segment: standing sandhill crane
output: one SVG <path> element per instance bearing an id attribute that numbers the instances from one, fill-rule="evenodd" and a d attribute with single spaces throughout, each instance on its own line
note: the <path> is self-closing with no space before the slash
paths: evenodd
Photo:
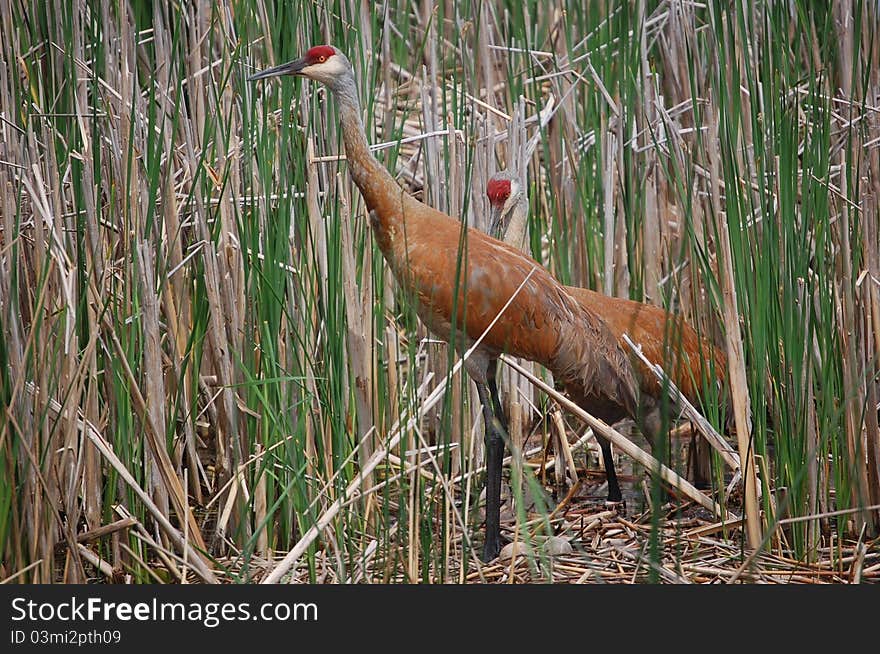
<path id="1" fill-rule="evenodd" d="M 723 386 L 726 367 L 726 355 L 706 340 L 699 337 L 694 329 L 680 316 L 674 316 L 660 307 L 622 298 L 611 297 L 588 289 L 566 286 L 565 291 L 580 304 L 601 318 L 624 349 L 628 347 L 623 338 L 626 333 L 633 342 L 640 345 L 646 358 L 654 363 L 671 362 L 670 379 L 691 403 L 698 403 L 700 381 L 705 374 Z M 515 176 L 508 171 L 495 173 L 488 181 L 486 191 L 491 207 L 489 233 L 514 247 L 522 248 L 527 223 L 528 205 L 526 193 Z M 636 368 L 643 413 L 642 424 L 652 433 L 646 434 L 651 442 L 657 435 L 660 427 L 659 404 L 663 391 L 659 380 L 640 359 Z M 603 453 L 607 443 L 599 438 Z M 621 413 L 613 423 L 628 416 Z"/>
<path id="2" fill-rule="evenodd" d="M 549 369 L 576 403 L 603 419 L 621 412 L 636 418 L 638 389 L 630 361 L 602 320 L 590 310 L 575 302 L 549 273 L 530 257 L 413 198 L 398 185 L 393 176 L 371 155 L 364 130 L 353 67 L 344 54 L 331 45 L 314 46 L 300 59 L 256 73 L 248 79 L 257 80 L 284 75 L 302 76 L 322 83 L 332 91 L 338 106 L 349 173 L 362 194 L 369 214 L 374 237 L 399 284 L 429 330 L 464 353 L 482 336 L 481 343 L 464 364 L 477 387 L 485 424 L 487 478 L 486 483 L 486 537 L 482 556 L 485 561 L 495 558 L 500 550 L 500 491 L 505 429 L 493 412 L 491 394 L 500 409 L 489 363 L 503 353 L 538 362 Z M 609 499 L 620 500 L 617 484 L 609 479 Z"/>

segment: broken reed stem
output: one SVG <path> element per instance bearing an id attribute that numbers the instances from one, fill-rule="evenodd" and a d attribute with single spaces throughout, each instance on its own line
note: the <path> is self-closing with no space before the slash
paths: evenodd
<path id="1" fill-rule="evenodd" d="M 112 533 L 127 529 L 138 523 L 134 518 L 125 518 L 77 535 L 77 542 L 84 543 L 99 539 Z"/>
<path id="2" fill-rule="evenodd" d="M 561 411 L 553 411 L 552 418 L 557 430 L 558 445 L 560 449 L 556 460 L 559 461 L 561 457 L 573 485 L 577 484 L 578 478 L 571 447 L 568 441 L 565 425 Z M 564 481 L 565 470 L 560 470 Z"/>
<path id="3" fill-rule="evenodd" d="M 518 402 L 511 402 L 509 406 L 510 447 L 512 460 L 511 471 L 512 498 L 516 498 L 520 497 L 523 491 L 523 456 L 522 452 L 523 442 L 522 405 Z"/>
<path id="4" fill-rule="evenodd" d="M 561 487 L 564 483 L 566 470 L 563 445 L 563 441 L 567 442 L 567 438 L 564 424 L 560 411 L 554 411 L 551 415 L 555 445 L 554 461 L 555 465 L 553 469 L 556 487 Z"/>

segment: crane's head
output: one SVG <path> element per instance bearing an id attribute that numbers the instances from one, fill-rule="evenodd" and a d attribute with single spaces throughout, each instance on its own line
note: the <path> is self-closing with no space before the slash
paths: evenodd
<path id="1" fill-rule="evenodd" d="M 293 61 L 261 71 L 249 77 L 247 81 L 255 81 L 277 76 L 289 75 L 306 77 L 320 82 L 333 89 L 343 82 L 354 81 L 353 68 L 346 56 L 336 47 L 329 45 L 319 45 L 309 49 L 305 55 Z"/>
<path id="2" fill-rule="evenodd" d="M 509 171 L 502 171 L 492 175 L 487 184 L 486 191 L 491 207 L 490 227 L 489 234 L 495 238 L 503 240 L 515 211 L 527 212 L 527 202 L 525 192 L 518 180 L 517 176 Z M 519 218 L 524 221 L 525 215 Z"/>

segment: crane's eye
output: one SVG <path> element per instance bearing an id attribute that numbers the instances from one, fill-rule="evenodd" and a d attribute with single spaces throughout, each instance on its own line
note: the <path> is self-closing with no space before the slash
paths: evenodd
<path id="1" fill-rule="evenodd" d="M 321 55 L 318 59 L 319 63 L 321 63 L 325 62 L 326 58 L 325 56 Z"/>

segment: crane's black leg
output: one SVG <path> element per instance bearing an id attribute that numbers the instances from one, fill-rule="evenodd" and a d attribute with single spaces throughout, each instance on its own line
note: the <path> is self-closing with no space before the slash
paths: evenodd
<path id="1" fill-rule="evenodd" d="M 610 441 L 601 436 L 597 435 L 596 437 L 602 451 L 608 486 L 607 502 L 612 503 L 617 503 L 622 501 L 622 495 L 620 490 L 616 473 L 612 454 Z"/>
<path id="2" fill-rule="evenodd" d="M 693 426 L 691 426 L 692 436 L 691 445 L 688 450 L 687 465 L 687 469 L 689 476 L 695 487 L 702 490 L 711 488 L 712 470 L 712 462 L 710 445 L 696 430 Z"/>
<path id="3" fill-rule="evenodd" d="M 500 421 L 493 413 L 492 405 L 486 384 L 476 383 L 483 412 L 485 427 L 485 441 L 487 476 L 485 485 L 486 491 L 486 533 L 482 559 L 485 563 L 497 557 L 501 548 L 500 522 L 501 488 L 502 464 L 504 452 L 504 430 Z"/>
<path id="4" fill-rule="evenodd" d="M 500 400 L 496 379 L 497 369 L 497 359 L 490 361 L 487 371 L 487 381 L 491 396 L 494 409 L 495 415 L 500 421 L 505 433 L 510 428 Z"/>

